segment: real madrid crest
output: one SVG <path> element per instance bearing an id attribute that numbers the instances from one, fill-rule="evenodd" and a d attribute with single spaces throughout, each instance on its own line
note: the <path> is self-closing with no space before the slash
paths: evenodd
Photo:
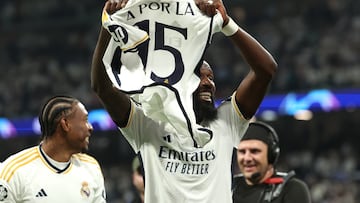
<path id="1" fill-rule="evenodd" d="M 90 194 L 90 189 L 88 184 L 89 183 L 85 181 L 83 182 L 82 183 L 81 191 L 80 192 L 83 197 L 88 198 L 89 198 Z"/>

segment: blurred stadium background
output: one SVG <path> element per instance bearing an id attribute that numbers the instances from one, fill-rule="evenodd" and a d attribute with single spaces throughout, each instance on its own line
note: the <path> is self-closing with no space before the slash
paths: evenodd
<path id="1" fill-rule="evenodd" d="M 281 152 L 279 170 L 295 169 L 297 175 L 309 184 L 314 203 L 351 203 L 360 202 L 360 167 L 359 163 L 360 119 L 360 0 L 282 0 L 274 1 L 224 0 L 230 14 L 242 27 L 258 39 L 275 57 L 279 65 L 278 73 L 257 117 L 273 125 L 278 132 L 280 139 Z M 91 138 L 90 153 L 97 157 L 103 167 L 109 202 L 129 203 L 135 195 L 131 182 L 131 171 L 130 162 L 135 155 L 127 143 L 113 127 L 102 110 L 102 106 L 90 88 L 90 63 L 100 24 L 100 18 L 103 2 L 86 0 L 31 0 L 1 0 L 0 5 L 0 123 L 0 163 L 9 155 L 29 146 L 37 144 L 39 137 L 31 120 L 38 115 L 40 106 L 46 98 L 56 94 L 71 94 L 82 100 L 93 113 L 96 130 Z M 217 98 L 223 98 L 231 94 L 248 70 L 231 43 L 219 33 L 213 40 L 213 44 L 205 55 L 205 59 L 211 64 L 216 74 Z"/>

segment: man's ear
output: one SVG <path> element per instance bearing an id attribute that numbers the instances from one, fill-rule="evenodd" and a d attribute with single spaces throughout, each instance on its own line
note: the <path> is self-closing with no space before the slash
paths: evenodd
<path id="1" fill-rule="evenodd" d="M 67 119 L 65 118 L 61 118 L 60 123 L 61 128 L 65 131 L 67 131 L 65 132 L 69 131 L 70 127 Z"/>

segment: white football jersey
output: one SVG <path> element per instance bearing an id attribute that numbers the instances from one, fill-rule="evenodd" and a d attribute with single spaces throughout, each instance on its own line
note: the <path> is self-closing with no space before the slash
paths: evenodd
<path id="1" fill-rule="evenodd" d="M 112 38 L 103 57 L 103 61 L 108 75 L 115 86 L 131 95 L 138 102 L 143 104 L 143 110 L 146 115 L 156 120 L 168 121 L 180 131 L 187 134 L 187 138 L 192 138 L 196 145 L 202 146 L 208 142 L 207 135 L 195 130 L 195 116 L 193 112 L 192 95 L 200 81 L 198 74 L 199 69 L 203 63 L 202 58 L 206 49 L 210 45 L 213 34 L 219 32 L 222 27 L 223 19 L 219 13 L 212 17 L 205 16 L 195 4 L 193 0 L 130 0 L 124 8 L 111 15 L 104 13 L 102 19 L 104 27 L 112 34 Z"/>
<path id="2" fill-rule="evenodd" d="M 207 131 L 213 137 L 203 148 L 197 148 L 184 142 L 181 138 L 182 134 L 178 134 L 168 123 L 152 120 L 145 116 L 140 106 L 133 104 L 129 122 L 126 127 L 120 129 L 122 133 L 133 148 L 135 152 L 140 152 L 143 160 L 145 175 L 145 202 L 148 203 L 220 203 L 228 203 L 232 202 L 231 188 L 231 168 L 233 148 L 237 146 L 248 126 L 248 120 L 244 119 L 237 106 L 234 99 L 221 104 L 218 110 L 218 118 L 198 130 Z"/>
<path id="3" fill-rule="evenodd" d="M 202 64 L 202 57 L 207 47 L 210 43 L 213 34 L 220 31 L 222 27 L 223 20 L 220 13 L 211 18 L 203 14 L 195 4 L 194 0 L 129 0 L 125 7 L 111 15 L 103 15 L 102 21 L 105 28 L 111 33 L 113 37 L 108 47 L 103 60 L 111 78 L 116 86 L 123 90 L 128 92 L 140 90 L 141 87 L 155 82 L 168 84 L 180 89 L 184 88 L 189 90 L 192 93 L 197 87 L 199 80 L 194 74 L 195 68 Z M 118 74 L 126 71 L 123 78 Z M 143 74 L 144 77 L 131 77 Z"/>
<path id="4" fill-rule="evenodd" d="M 41 151 L 39 145 L 22 151 L 11 156 L 4 162 L 0 171 L 0 202 L 9 203 L 16 203 L 20 202 L 27 203 L 63 203 L 68 202 L 75 203 L 101 203 L 106 202 L 105 197 L 104 179 L 99 164 L 93 157 L 81 153 L 73 155 L 69 164 L 61 171 L 51 163 Z"/>

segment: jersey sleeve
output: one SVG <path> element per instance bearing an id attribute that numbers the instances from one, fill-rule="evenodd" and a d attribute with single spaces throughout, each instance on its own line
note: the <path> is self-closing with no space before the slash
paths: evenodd
<path id="1" fill-rule="evenodd" d="M 4 176 L 5 172 L 4 170 L 0 170 L 0 202 L 5 203 L 12 203 L 19 202 L 21 199 L 21 194 L 23 194 L 23 192 L 21 192 L 22 189 L 20 184 L 18 184 L 22 181 L 19 181 L 18 175 L 17 173 L 13 174 L 10 180 L 6 180 L 8 179 Z"/>
<path id="2" fill-rule="evenodd" d="M 248 127 L 249 123 L 249 120 L 245 119 L 242 114 L 238 108 L 238 107 L 235 100 L 235 92 L 230 98 L 222 103 L 219 107 L 219 118 L 224 120 L 225 122 L 226 127 L 224 129 L 227 133 L 232 139 L 233 147 L 237 148 L 238 145 L 242 137 L 246 131 Z"/>
<path id="3" fill-rule="evenodd" d="M 104 181 L 104 177 L 99 164 L 98 165 L 99 168 L 97 176 L 98 187 L 95 192 L 94 197 L 94 203 L 105 203 L 106 201 L 106 193 Z"/>
<path id="4" fill-rule="evenodd" d="M 144 141 L 146 135 L 147 136 L 153 136 L 151 135 L 156 133 L 152 133 L 158 124 L 145 115 L 144 112 L 140 106 L 136 104 L 132 101 L 130 114 L 127 126 L 123 128 L 119 128 L 121 132 L 135 152 L 135 153 L 139 152 L 141 146 Z"/>
<path id="5" fill-rule="evenodd" d="M 15 200 L 15 196 L 12 189 L 11 188 L 3 179 L 0 179 L 0 202 L 8 203 L 12 203 L 16 202 Z"/>

